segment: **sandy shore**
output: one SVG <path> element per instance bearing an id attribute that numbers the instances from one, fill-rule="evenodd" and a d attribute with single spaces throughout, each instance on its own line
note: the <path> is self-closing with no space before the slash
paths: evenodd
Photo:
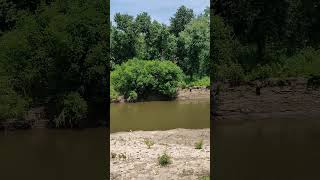
<path id="1" fill-rule="evenodd" d="M 143 180 L 148 179 L 171 180 L 196 180 L 201 177 L 210 175 L 210 130 L 208 129 L 191 130 L 183 129 L 173 129 L 175 130 L 161 131 L 142 131 L 126 132 L 112 133 L 110 136 L 110 151 L 111 179 L 115 180 L 130 179 Z M 158 160 L 158 156 L 163 154 L 165 151 L 171 158 L 172 163 L 164 167 L 159 165 Z M 195 143 L 203 139 L 203 149 L 195 149 Z M 155 143 L 149 149 L 143 140 L 148 139 Z"/>

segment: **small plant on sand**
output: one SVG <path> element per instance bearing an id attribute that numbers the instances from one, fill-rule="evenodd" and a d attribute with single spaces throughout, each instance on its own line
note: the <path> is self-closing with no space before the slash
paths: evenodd
<path id="1" fill-rule="evenodd" d="M 203 145 L 203 141 L 201 138 L 201 140 L 195 143 L 195 149 L 202 149 Z"/>
<path id="2" fill-rule="evenodd" d="M 158 161 L 161 166 L 165 166 L 171 163 L 171 158 L 165 151 L 164 154 L 158 157 Z"/>
<path id="3" fill-rule="evenodd" d="M 122 153 L 118 155 L 119 159 L 122 159 L 120 158 L 125 159 L 127 158 L 125 154 Z"/>
<path id="4" fill-rule="evenodd" d="M 198 179 L 200 180 L 210 180 L 210 176 L 203 176 Z"/>
<path id="5" fill-rule="evenodd" d="M 111 153 L 111 158 L 113 158 L 111 159 L 116 158 L 117 154 L 115 153 Z"/>
<path id="6" fill-rule="evenodd" d="M 150 147 L 154 145 L 154 142 L 149 139 L 144 139 L 144 143 L 148 146 L 148 149 L 152 148 Z"/>

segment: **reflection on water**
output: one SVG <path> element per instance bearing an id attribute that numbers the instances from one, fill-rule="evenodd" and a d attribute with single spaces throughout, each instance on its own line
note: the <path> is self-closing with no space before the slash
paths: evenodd
<path id="1" fill-rule="evenodd" d="M 215 180 L 301 180 L 303 179 L 308 180 L 319 179 L 320 147 L 320 119 L 310 120 L 311 119 L 291 120 L 270 120 L 247 122 L 240 124 L 217 123 L 214 132 L 214 169 Z"/>
<path id="2" fill-rule="evenodd" d="M 73 180 L 106 179 L 106 144 L 106 130 L 103 128 L 97 128 L 95 129 L 90 129 L 74 131 L 72 130 L 52 130 L 44 129 L 22 130 L 11 132 L 6 137 L 3 131 L 0 131 L 0 179 L 4 180 Z"/>
<path id="3" fill-rule="evenodd" d="M 210 127 L 209 115 L 209 107 L 210 109 L 209 99 L 201 99 L 203 100 L 181 101 L 155 101 L 151 102 L 131 103 L 127 103 L 111 104 L 111 132 L 127 131 L 132 130 L 165 130 L 179 128 L 195 129 L 208 128 Z"/>

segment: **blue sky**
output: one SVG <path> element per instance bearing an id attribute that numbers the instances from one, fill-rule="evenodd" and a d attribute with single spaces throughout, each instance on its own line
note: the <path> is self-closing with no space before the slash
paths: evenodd
<path id="1" fill-rule="evenodd" d="M 196 14 L 200 14 L 205 8 L 205 7 L 209 6 L 210 2 L 209 0 L 111 0 L 110 3 L 110 14 L 113 21 L 114 14 L 118 12 L 122 13 L 126 13 L 130 15 L 135 16 L 141 12 L 147 12 L 151 17 L 153 19 L 166 24 L 169 24 L 169 20 L 174 14 L 178 8 L 182 5 L 184 5 L 189 8 L 193 9 L 194 13 Z"/>

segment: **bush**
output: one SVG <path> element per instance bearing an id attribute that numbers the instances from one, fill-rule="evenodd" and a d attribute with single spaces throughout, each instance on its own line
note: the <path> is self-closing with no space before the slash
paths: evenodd
<path id="1" fill-rule="evenodd" d="M 81 97 L 79 93 L 75 92 L 72 92 L 63 97 L 63 99 L 61 105 L 60 105 L 62 110 L 61 111 L 60 115 L 55 119 L 56 127 L 69 127 L 79 126 L 82 119 L 86 118 L 87 112 L 87 104 L 85 100 Z"/>
<path id="2" fill-rule="evenodd" d="M 283 58 L 277 63 L 272 63 L 264 65 L 258 65 L 249 73 L 247 77 L 249 80 L 264 79 L 275 77 L 279 78 L 296 77 L 308 77 L 312 75 L 320 75 L 320 50 L 317 51 L 311 48 L 307 48 L 302 50 L 298 53 L 290 57 Z"/>
<path id="3" fill-rule="evenodd" d="M 236 85 L 240 83 L 240 82 L 244 80 L 245 76 L 244 71 L 241 65 L 237 63 L 229 63 L 231 64 L 227 64 L 219 65 L 215 68 L 217 71 L 215 75 L 216 76 L 220 78 L 222 80 L 228 80 L 232 83 L 230 84 Z"/>
<path id="4" fill-rule="evenodd" d="M 197 79 L 195 80 L 190 83 L 190 86 L 194 86 L 209 87 L 210 85 L 210 78 L 207 76 L 203 77 L 199 79 Z"/>
<path id="5" fill-rule="evenodd" d="M 128 98 L 127 99 L 128 102 L 136 102 L 138 97 L 137 93 L 135 91 L 131 91 L 129 94 Z"/>
<path id="6" fill-rule="evenodd" d="M 171 163 L 171 159 L 170 156 L 165 153 L 164 154 L 158 157 L 158 161 L 161 166 L 165 166 Z"/>
<path id="7" fill-rule="evenodd" d="M 248 79 L 251 80 L 258 80 L 258 79 L 260 80 L 269 78 L 273 76 L 273 71 L 270 65 L 263 65 L 265 66 L 258 65 L 255 69 L 254 68 L 250 74 L 249 73 Z"/>
<path id="8" fill-rule="evenodd" d="M 305 49 L 304 49 L 299 53 L 285 60 L 283 65 L 282 74 L 288 77 L 308 76 L 313 75 L 320 75 L 320 50 L 315 50 L 311 48 L 307 48 Z"/>
<path id="9" fill-rule="evenodd" d="M 174 98 L 177 94 L 177 89 L 183 81 L 183 73 L 181 69 L 171 61 L 148 60 L 144 60 L 132 59 L 121 65 L 116 67 L 114 71 L 111 74 L 111 79 L 112 85 L 120 94 L 125 96 L 126 99 L 131 98 L 138 99 L 147 97 L 150 95 L 155 95 L 162 96 L 168 98 Z M 137 96 L 135 98 L 135 92 Z"/>
<path id="10" fill-rule="evenodd" d="M 115 90 L 113 85 L 111 83 L 110 86 L 110 100 L 113 101 L 117 100 L 119 96 L 119 93 Z"/>
<path id="11" fill-rule="evenodd" d="M 0 122 L 9 119 L 23 119 L 28 105 L 28 101 L 24 98 L 16 93 L 11 86 L 10 82 L 7 76 L 5 76 L 2 71 L 0 74 Z M 0 69 L 0 71 L 1 71 L 4 69 Z"/>

